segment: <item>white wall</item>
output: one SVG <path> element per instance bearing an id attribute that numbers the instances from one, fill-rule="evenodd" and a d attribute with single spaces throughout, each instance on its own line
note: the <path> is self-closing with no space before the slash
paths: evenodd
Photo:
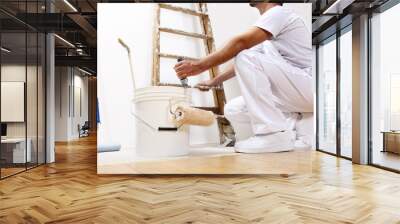
<path id="1" fill-rule="evenodd" d="M 126 51 L 118 44 L 117 40 L 120 36 L 132 49 L 134 71 L 137 88 L 149 86 L 152 72 L 152 49 L 154 14 L 154 4 L 135 3 L 117 4 L 103 3 L 98 5 L 98 91 L 100 118 L 101 122 L 98 132 L 98 143 L 120 143 L 123 149 L 133 149 L 135 142 L 135 133 L 134 120 L 130 113 L 130 100 L 133 96 L 133 90 L 131 82 L 128 60 Z M 216 46 L 219 48 L 234 35 L 244 31 L 255 22 L 259 15 L 258 11 L 245 3 L 238 4 L 220 3 L 208 4 Z M 202 41 L 195 42 L 188 38 L 166 34 L 161 36 L 161 52 L 171 53 L 195 57 L 205 56 Z M 162 10 L 161 26 L 186 30 L 192 32 L 201 32 L 200 24 L 195 17 L 191 17 L 177 13 L 172 13 Z M 191 144 L 218 142 L 218 128 L 214 126 L 210 128 L 198 127 L 191 127 Z M 172 68 L 175 63 L 175 60 L 161 60 L 161 82 L 179 83 Z M 194 93 L 193 100 L 195 105 L 207 106 L 213 103 L 211 93 L 205 94 Z M 231 80 L 225 84 L 227 100 L 241 94 L 235 80 Z M 311 26 L 310 4 L 297 5 L 298 9 Z M 206 73 L 198 77 L 189 77 L 189 84 L 193 85 L 202 80 L 209 79 Z M 193 8 L 192 4 L 177 4 L 183 7 Z"/>
<path id="2" fill-rule="evenodd" d="M 26 112 L 26 121 L 20 122 L 7 122 L 7 137 L 14 138 L 14 137 L 19 138 L 27 136 L 30 140 L 33 161 L 36 161 L 37 152 L 39 155 L 39 162 L 42 163 L 44 159 L 43 152 L 45 143 L 44 140 L 44 124 L 45 126 L 44 117 L 44 92 L 43 83 L 44 74 L 42 74 L 42 68 L 36 66 L 16 64 L 3 64 L 1 67 L 1 78 L 2 82 L 24 82 L 26 86 L 26 107 L 22 106 L 22 112 Z M 1 110 L 6 110 L 11 109 L 2 107 Z M 3 98 L 8 96 L 2 96 Z"/>
<path id="3" fill-rule="evenodd" d="M 68 141 L 79 138 L 77 124 L 83 125 L 88 119 L 88 78 L 85 76 L 77 69 L 69 67 L 56 67 L 55 94 L 55 141 Z M 79 88 L 81 93 L 80 102 L 79 104 L 78 92 Z M 81 105 L 82 113 L 79 113 L 79 105 Z"/>
<path id="4" fill-rule="evenodd" d="M 71 131 L 71 136 L 72 134 L 73 138 L 79 138 L 79 133 L 77 128 L 78 124 L 81 126 L 86 122 L 84 121 L 88 121 L 88 78 L 87 76 L 83 76 L 83 73 L 79 72 L 80 71 L 75 70 L 74 79 L 73 85 L 74 85 L 74 110 L 73 117 L 71 121 L 71 126 L 73 127 Z M 79 90 L 80 92 L 79 94 L 78 92 Z M 80 97 L 79 96 L 80 93 Z"/>
<path id="5" fill-rule="evenodd" d="M 9 81 L 12 82 L 16 81 L 19 82 L 23 82 L 27 83 L 26 80 L 26 75 L 28 75 L 29 85 L 31 87 L 36 85 L 36 80 L 32 80 L 32 76 L 35 75 L 36 77 L 36 67 L 32 66 L 28 66 L 15 64 L 8 64 L 6 65 L 2 65 L 1 70 L 1 80 L 5 82 Z M 32 108 L 27 108 L 28 128 L 28 138 L 31 134 L 36 128 L 36 121 L 37 117 L 35 112 L 36 106 L 37 108 L 36 101 L 36 88 L 27 88 L 28 93 L 27 94 L 28 98 L 27 101 L 28 107 L 33 101 L 35 104 L 31 105 Z M 8 137 L 25 137 L 25 130 L 26 122 L 8 122 L 7 133 Z M 2 108 L 2 110 L 6 110 L 8 108 Z"/>
<path id="6" fill-rule="evenodd" d="M 55 129 L 55 141 L 68 141 L 68 125 L 67 121 L 68 113 L 68 105 L 69 107 L 68 98 L 68 86 L 69 84 L 68 67 L 56 67 L 55 86 L 56 86 L 55 91 L 55 124 L 56 128 Z"/>

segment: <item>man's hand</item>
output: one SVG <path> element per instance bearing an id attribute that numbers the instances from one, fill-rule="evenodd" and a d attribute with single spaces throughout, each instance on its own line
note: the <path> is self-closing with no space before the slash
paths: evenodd
<path id="1" fill-rule="evenodd" d="M 229 65 L 229 66 L 225 71 L 220 74 L 219 74 L 210 80 L 200 82 L 194 87 L 196 87 L 203 91 L 206 91 L 210 90 L 211 87 L 221 86 L 221 84 L 225 81 L 234 77 L 235 75 L 235 73 L 233 65 Z"/>
<path id="2" fill-rule="evenodd" d="M 183 60 L 175 65 L 174 68 L 175 71 L 179 79 L 183 79 L 189 76 L 191 76 L 198 75 L 208 69 L 201 64 L 200 60 Z"/>
<path id="3" fill-rule="evenodd" d="M 200 82 L 198 84 L 197 83 L 195 87 L 202 91 L 206 91 L 210 90 L 210 88 L 220 85 L 222 83 L 218 83 L 218 80 L 214 78 L 214 79 L 209 80 Z"/>

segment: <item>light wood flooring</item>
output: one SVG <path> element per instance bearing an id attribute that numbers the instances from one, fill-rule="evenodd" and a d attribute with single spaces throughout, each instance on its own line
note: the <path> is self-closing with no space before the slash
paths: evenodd
<path id="1" fill-rule="evenodd" d="M 311 174 L 293 175 L 286 176 L 276 175 L 199 175 L 113 176 L 96 174 L 96 139 L 92 137 L 67 144 L 57 144 L 56 163 L 39 167 L 21 174 L 0 181 L 0 223 L 153 223 L 305 223 L 400 223 L 400 175 L 372 167 L 355 165 L 348 161 L 318 152 L 313 157 L 313 169 Z"/>
<path id="2" fill-rule="evenodd" d="M 25 171 L 25 168 L 1 168 L 1 176 L 2 178 L 5 177 L 15 174 L 20 172 Z"/>
<path id="3" fill-rule="evenodd" d="M 379 165 L 386 167 L 392 168 L 393 169 L 400 170 L 400 155 L 398 154 L 393 153 L 389 152 L 383 152 L 376 150 L 373 155 L 373 163 Z"/>
<path id="4" fill-rule="evenodd" d="M 280 174 L 285 175 L 310 173 L 312 170 L 312 163 L 313 151 L 309 150 L 296 150 L 288 152 L 255 154 L 235 153 L 233 148 L 220 148 L 200 147 L 195 149 L 197 153 L 193 153 L 187 156 L 160 158 L 146 158 L 143 160 L 136 160 L 128 162 L 111 164 L 100 164 L 98 158 L 98 166 L 97 170 L 99 174 Z M 111 152 L 109 153 L 101 153 L 97 156 L 102 156 L 106 157 L 110 154 L 121 152 Z M 212 149 L 214 153 L 206 154 L 201 154 L 201 151 L 206 151 Z M 130 155 L 122 154 L 129 158 Z"/>

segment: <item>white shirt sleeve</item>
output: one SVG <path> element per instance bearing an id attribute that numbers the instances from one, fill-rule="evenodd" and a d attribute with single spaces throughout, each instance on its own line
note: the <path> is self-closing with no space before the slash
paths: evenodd
<path id="1" fill-rule="evenodd" d="M 256 22 L 256 23 L 253 25 L 269 32 L 273 35 L 275 39 L 283 29 L 284 29 L 288 19 L 281 6 L 277 6 L 273 8 L 264 13 Z"/>

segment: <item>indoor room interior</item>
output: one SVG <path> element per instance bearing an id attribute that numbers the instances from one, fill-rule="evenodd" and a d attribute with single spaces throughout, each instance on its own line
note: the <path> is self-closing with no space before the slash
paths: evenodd
<path id="1" fill-rule="evenodd" d="M 1 179 L 17 174 L 46 163 L 51 155 L 46 154 L 46 124 L 46 106 L 47 102 L 46 87 L 48 87 L 46 77 L 49 71 L 48 66 L 48 47 L 44 27 L 31 26 L 23 21 L 29 20 L 39 23 L 43 19 L 37 18 L 33 20 L 23 12 L 33 13 L 30 15 L 38 15 L 46 12 L 45 1 L 4 1 L 0 4 L 5 9 L 0 13 L 3 22 L 1 37 L 1 98 L 1 134 L 2 138 L 1 151 Z M 89 48 L 88 43 L 79 43 L 85 39 L 79 32 L 68 32 L 80 50 L 73 44 L 57 34 L 54 35 L 54 53 L 57 58 L 53 65 L 55 74 L 54 87 L 54 102 L 55 122 L 54 142 L 58 144 L 64 144 L 96 133 L 96 92 L 95 63 L 79 62 L 65 57 L 88 57 Z M 94 124 L 91 125 L 90 118 Z M 12 13 L 17 13 L 14 17 Z"/>
<path id="2" fill-rule="evenodd" d="M 126 135 L 135 136 L 134 117 L 125 118 L 119 114 L 129 113 L 133 95 L 127 86 L 132 84 L 129 62 L 126 49 L 117 41 L 120 37 L 132 50 L 134 74 L 149 74 L 146 79 L 137 79 L 137 86 L 151 85 L 152 63 L 143 64 L 153 59 L 151 46 L 142 57 L 135 56 L 135 49 L 152 45 L 135 46 L 134 41 L 139 36 L 129 37 L 137 32 L 149 33 L 152 37 L 153 25 L 144 26 L 143 30 L 134 30 L 132 24 L 143 24 L 144 20 L 124 21 L 109 27 L 117 29 L 122 26 L 127 34 L 110 33 L 110 39 L 102 42 L 99 12 L 105 3 L 134 4 L 139 1 L 91 0 L 1 0 L 0 5 L 0 112 L 1 133 L 0 156 L 0 223 L 271 223 L 400 223 L 400 193 L 400 105 L 397 97 L 400 93 L 400 68 L 397 61 L 400 33 L 395 28 L 400 18 L 400 3 L 395 0 L 369 0 L 365 1 L 337 0 L 285 1 L 286 8 L 298 4 L 309 4 L 313 52 L 314 108 L 313 147 L 293 160 L 287 159 L 285 153 L 268 153 L 239 157 L 230 151 L 224 159 L 213 156 L 208 157 L 209 169 L 234 170 L 231 164 L 239 164 L 241 175 L 184 175 L 120 175 L 98 174 L 98 162 L 119 158 L 131 170 L 130 153 L 108 157 L 112 152 L 98 153 L 100 145 L 122 150 L 121 146 L 134 146 L 134 138 L 121 138 Z M 220 3 L 206 3 L 208 7 L 216 46 L 220 47 L 229 37 L 251 25 L 258 15 L 239 10 L 237 5 L 226 4 L 225 10 L 214 7 Z M 203 162 L 194 157 L 182 165 L 167 159 L 144 167 L 138 163 L 134 167 L 140 173 L 151 173 L 163 166 L 172 168 L 184 174 L 188 166 L 205 167 Z M 107 82 L 127 100 L 121 103 L 110 95 L 108 101 L 99 97 L 105 86 L 97 81 L 102 78 L 100 71 L 105 69 L 110 78 L 122 82 Z M 194 132 L 201 133 L 195 141 L 201 144 L 207 143 L 220 144 L 217 124 L 211 127 L 194 128 Z M 236 80 L 224 84 L 226 98 L 230 99 L 241 92 L 235 92 Z M 107 123 L 107 116 L 115 116 L 108 112 L 119 108 L 115 122 Z M 107 59 L 99 46 L 108 44 L 111 53 Z M 257 166 L 260 172 L 250 175 L 242 170 Z M 170 50 L 182 50 L 186 44 L 170 46 Z M 164 3 L 185 9 L 188 4 Z M 223 29 L 227 19 L 231 19 L 231 29 Z M 195 85 L 198 80 L 189 78 L 189 85 Z M 193 7 L 185 12 L 200 14 Z M 176 62 L 175 58 L 163 66 L 167 67 Z M 152 44 L 153 38 L 145 38 L 146 44 Z M 282 167 L 286 168 L 295 172 L 282 172 Z M 122 8 L 117 18 L 125 15 Z M 149 7 L 158 3 L 146 3 Z M 123 167 L 116 170 L 124 173 Z M 114 67 L 105 64 L 114 63 Z M 225 149 L 223 144 L 218 149 Z"/>

